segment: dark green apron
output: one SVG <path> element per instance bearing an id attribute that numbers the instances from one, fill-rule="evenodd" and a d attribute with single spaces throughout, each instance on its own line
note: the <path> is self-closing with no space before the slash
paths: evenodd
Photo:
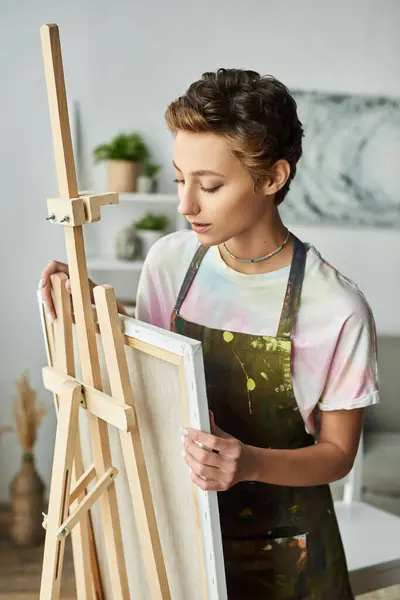
<path id="1" fill-rule="evenodd" d="M 287 487 L 255 482 L 240 482 L 227 491 L 218 493 L 219 505 L 229 600 L 353 600 L 344 553 L 329 486 L 299 487 Z M 209 328 L 183 319 L 178 314 L 208 247 L 200 245 L 191 263 L 179 294 L 171 320 L 171 330 L 202 342 L 209 408 L 214 411 L 216 425 L 246 444 L 263 448 L 292 449 L 314 445 L 314 438 L 307 433 L 293 392 L 291 376 L 291 333 L 298 311 L 306 259 L 306 247 L 293 234 L 294 252 L 277 337 L 259 336 Z"/>

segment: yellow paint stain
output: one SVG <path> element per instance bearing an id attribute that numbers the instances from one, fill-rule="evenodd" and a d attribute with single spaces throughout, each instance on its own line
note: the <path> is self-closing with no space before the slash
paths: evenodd
<path id="1" fill-rule="evenodd" d="M 267 381 L 268 381 L 268 378 L 265 372 L 262 372 L 260 373 L 263 378 Z"/>
<path id="2" fill-rule="evenodd" d="M 234 338 L 233 334 L 230 332 L 227 331 L 223 332 L 223 339 L 228 343 L 230 343 Z"/>
<path id="3" fill-rule="evenodd" d="M 302 508 L 298 505 L 293 505 L 290 509 L 290 511 L 294 514 L 298 512 Z"/>
<path id="4" fill-rule="evenodd" d="M 255 382 L 252 378 L 248 378 L 247 381 L 247 388 L 249 391 L 253 391 L 256 387 L 256 383 Z"/>
<path id="5" fill-rule="evenodd" d="M 264 344 L 258 339 L 255 339 L 257 340 L 252 341 L 250 345 L 254 348 L 257 349 L 262 349 L 264 348 Z"/>

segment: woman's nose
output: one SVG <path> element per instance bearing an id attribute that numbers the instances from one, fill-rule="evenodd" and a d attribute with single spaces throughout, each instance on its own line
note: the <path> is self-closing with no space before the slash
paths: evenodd
<path id="1" fill-rule="evenodd" d="M 185 216 L 191 215 L 195 215 L 199 213 L 199 207 L 194 191 L 189 188 L 190 187 L 186 187 L 180 191 L 179 196 L 179 201 L 178 212 Z"/>

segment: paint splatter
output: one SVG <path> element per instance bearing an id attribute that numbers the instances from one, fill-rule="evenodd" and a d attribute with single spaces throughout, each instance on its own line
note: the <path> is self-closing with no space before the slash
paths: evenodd
<path id="1" fill-rule="evenodd" d="M 248 398 L 249 412 L 252 415 L 252 408 L 250 395 L 250 391 L 255 389 L 256 385 L 253 379 L 249 378 L 243 363 L 239 358 L 232 346 L 231 345 L 231 349 L 235 357 L 238 361 L 245 375 L 246 379 L 246 386 Z M 224 331 L 222 335 L 225 342 L 230 343 L 234 338 L 233 334 L 228 331 Z"/>
<path id="2" fill-rule="evenodd" d="M 255 382 L 252 378 L 248 378 L 247 381 L 247 388 L 249 391 L 253 391 L 256 387 L 256 383 Z"/>
<path id="3" fill-rule="evenodd" d="M 232 333 L 228 331 L 224 331 L 223 334 L 223 340 L 224 338 L 225 342 L 230 343 L 234 338 L 234 337 Z"/>

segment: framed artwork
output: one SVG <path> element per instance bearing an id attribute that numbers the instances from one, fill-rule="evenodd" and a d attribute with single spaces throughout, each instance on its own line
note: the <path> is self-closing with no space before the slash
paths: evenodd
<path id="1" fill-rule="evenodd" d="M 400 154 L 400 100 L 380 97 L 372 97 L 314 92 L 292 92 L 298 106 L 299 117 L 304 127 L 303 154 L 289 192 L 281 207 L 281 215 L 291 224 L 336 224 L 353 226 L 400 228 L 400 180 L 398 176 L 398 158 Z"/>

